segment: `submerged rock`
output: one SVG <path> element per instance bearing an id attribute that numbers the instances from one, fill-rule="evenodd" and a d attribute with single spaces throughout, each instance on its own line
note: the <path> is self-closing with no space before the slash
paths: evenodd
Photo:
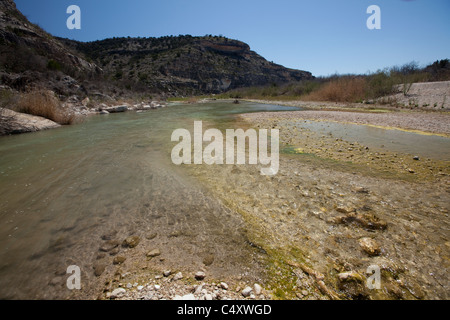
<path id="1" fill-rule="evenodd" d="M 381 252 L 380 245 L 374 240 L 372 238 L 364 237 L 359 240 L 359 243 L 364 252 L 365 252 L 370 256 L 378 256 Z"/>
<path id="2" fill-rule="evenodd" d="M 123 243 L 122 245 L 125 247 L 133 248 L 137 246 L 139 243 L 140 242 L 140 238 L 137 236 L 131 236 L 127 238 L 126 238 Z"/>
<path id="3" fill-rule="evenodd" d="M 159 249 L 154 249 L 152 250 L 147 253 L 147 257 L 151 258 L 154 257 L 161 255 L 161 253 Z"/>
<path id="4" fill-rule="evenodd" d="M 121 263 L 125 262 L 126 258 L 122 256 L 117 256 L 113 259 L 113 263 L 114 265 L 123 264 Z"/>

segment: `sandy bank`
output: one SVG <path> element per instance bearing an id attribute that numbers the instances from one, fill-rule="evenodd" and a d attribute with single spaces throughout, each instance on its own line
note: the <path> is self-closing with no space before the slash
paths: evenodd
<path id="1" fill-rule="evenodd" d="M 304 111 L 295 111 L 271 113 L 260 113 L 246 114 L 242 117 L 251 121 L 254 120 L 258 121 L 271 120 L 304 120 L 327 121 L 332 121 L 387 127 L 409 130 L 421 131 L 427 133 L 440 134 L 450 136 L 450 113 L 420 112 L 388 112 L 384 113 L 344 111 L 306 110 Z"/>

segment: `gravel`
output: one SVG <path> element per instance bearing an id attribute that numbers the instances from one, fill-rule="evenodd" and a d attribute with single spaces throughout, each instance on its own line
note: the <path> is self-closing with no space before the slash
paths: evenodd
<path id="1" fill-rule="evenodd" d="M 296 111 L 269 113 L 258 113 L 246 114 L 242 116 L 246 119 L 253 120 L 294 120 L 298 119 L 305 120 L 332 121 L 388 127 L 410 130 L 416 130 L 425 132 L 450 136 L 450 113 L 424 112 L 412 112 L 408 113 L 402 112 L 388 112 L 384 113 L 343 111 L 318 111 L 306 110 L 304 111 Z"/>

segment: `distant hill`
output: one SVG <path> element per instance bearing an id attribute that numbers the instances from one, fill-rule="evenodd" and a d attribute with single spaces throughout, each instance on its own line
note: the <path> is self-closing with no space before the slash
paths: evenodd
<path id="1" fill-rule="evenodd" d="M 135 92 L 155 93 L 164 96 L 181 96 L 199 94 L 219 93 L 232 89 L 244 87 L 283 83 L 313 78 L 310 72 L 289 69 L 268 61 L 250 49 L 248 45 L 239 41 L 215 36 L 193 37 L 188 35 L 156 38 L 117 38 L 85 43 L 54 37 L 35 24 L 29 22 L 25 16 L 17 9 L 13 0 L 0 0 L 0 84 L 21 91 L 31 87 L 38 86 L 55 91 L 59 96 L 102 94 L 116 97 Z"/>
<path id="2" fill-rule="evenodd" d="M 250 49 L 246 43 L 222 37 L 213 36 L 195 37 L 188 35 L 182 36 L 170 36 L 158 38 L 117 38 L 85 43 L 62 39 L 58 39 L 69 47 L 83 54 L 101 67 L 110 80 L 126 82 L 129 86 L 138 83 L 158 91 L 170 92 L 176 95 L 183 95 L 207 93 L 218 93 L 231 89 L 243 87 L 264 85 L 309 79 L 313 78 L 310 72 L 289 69 L 268 61 Z"/>

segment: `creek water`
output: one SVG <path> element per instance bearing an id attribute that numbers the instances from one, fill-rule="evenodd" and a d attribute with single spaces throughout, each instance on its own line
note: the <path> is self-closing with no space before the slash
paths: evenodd
<path id="1" fill-rule="evenodd" d="M 85 291 L 93 290 L 89 284 L 99 280 L 93 274 L 93 264 L 110 259 L 109 255 L 99 257 L 99 249 L 106 239 L 122 240 L 131 235 L 138 235 L 142 243 L 132 253 L 145 256 L 145 250 L 161 247 L 164 267 L 191 266 L 193 271 L 200 267 L 207 257 L 214 257 L 210 272 L 219 276 L 240 274 L 259 278 L 261 258 L 248 240 L 246 226 L 241 217 L 226 207 L 180 168 L 171 163 L 170 152 L 175 143 L 171 142 L 171 134 L 177 127 L 192 130 L 194 120 L 201 120 L 219 129 L 237 127 L 234 115 L 251 112 L 299 110 L 295 108 L 249 103 L 236 104 L 219 102 L 205 104 L 179 105 L 140 113 L 132 112 L 91 117 L 80 124 L 48 131 L 0 138 L 0 299 L 43 299 L 66 298 L 72 293 L 66 288 L 66 270 L 69 265 L 80 266 L 82 273 L 82 286 Z M 110 262 L 105 272 L 113 270 Z"/>

